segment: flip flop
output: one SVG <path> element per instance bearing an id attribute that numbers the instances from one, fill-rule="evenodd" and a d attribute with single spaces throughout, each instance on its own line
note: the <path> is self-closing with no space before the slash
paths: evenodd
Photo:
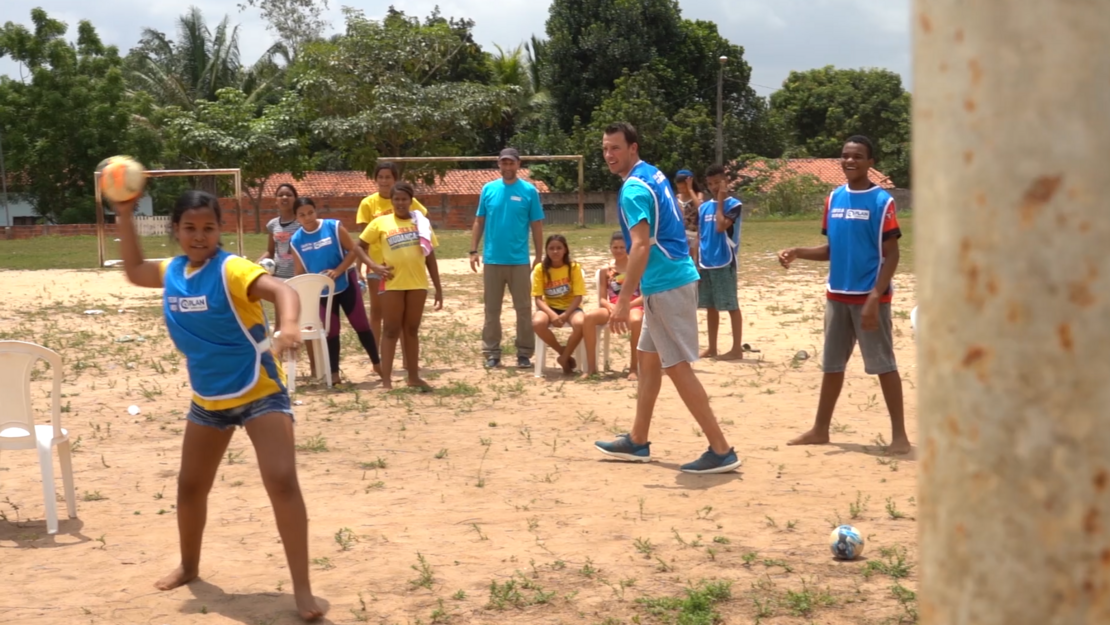
<path id="1" fill-rule="evenodd" d="M 746 343 L 742 344 L 742 348 L 743 352 L 750 353 L 761 353 L 761 350 L 757 349 L 753 349 L 750 344 Z"/>

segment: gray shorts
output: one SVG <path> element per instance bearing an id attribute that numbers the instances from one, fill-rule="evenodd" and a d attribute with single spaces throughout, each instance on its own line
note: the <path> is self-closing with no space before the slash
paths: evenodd
<path id="1" fill-rule="evenodd" d="M 865 365 L 865 372 L 870 375 L 880 375 L 898 370 L 893 348 L 891 311 L 891 303 L 881 303 L 879 309 L 879 329 L 872 331 L 865 331 L 861 329 L 862 304 L 849 304 L 827 299 L 824 320 L 825 339 L 822 365 L 824 373 L 840 373 L 845 371 L 847 363 L 851 356 L 855 345 L 858 341 Z"/>
<path id="2" fill-rule="evenodd" d="M 664 370 L 686 361 L 692 363 L 698 360 L 699 341 L 697 308 L 698 298 L 698 282 L 692 282 L 681 287 L 657 293 L 644 297 L 644 314 L 641 333 L 637 347 L 639 351 L 659 354 Z"/>

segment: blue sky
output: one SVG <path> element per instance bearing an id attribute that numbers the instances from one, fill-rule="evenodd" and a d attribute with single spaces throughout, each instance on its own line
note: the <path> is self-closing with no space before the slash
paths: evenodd
<path id="1" fill-rule="evenodd" d="M 745 48 L 745 58 L 752 67 L 752 86 L 763 96 L 778 88 L 791 70 L 802 70 L 831 65 L 844 68 L 879 67 L 898 72 L 910 88 L 909 0 L 679 0 L 684 17 L 715 21 L 724 37 Z M 192 3 L 173 0 L 113 0 L 110 11 L 107 4 L 75 0 L 4 0 L 0 20 L 30 25 L 30 10 L 37 6 L 70 25 L 69 35 L 75 35 L 78 20 L 90 19 L 105 42 L 119 46 L 123 54 L 136 43 L 144 26 L 173 34 L 175 18 L 191 3 L 201 8 L 212 25 L 228 13 L 241 25 L 241 51 L 244 61 L 252 63 L 273 40 L 255 10 L 239 11 L 236 2 L 201 0 Z M 383 14 L 390 4 L 412 15 L 426 16 L 438 3 L 444 16 L 466 16 L 476 21 L 475 38 L 488 50 L 496 43 L 510 49 L 534 33 L 543 36 L 549 0 L 408 0 L 359 2 L 331 0 L 328 15 L 333 28 L 342 27 L 341 5 L 361 9 L 370 17 Z M 8 59 L 0 59 L 0 72 L 16 77 L 19 68 Z"/>

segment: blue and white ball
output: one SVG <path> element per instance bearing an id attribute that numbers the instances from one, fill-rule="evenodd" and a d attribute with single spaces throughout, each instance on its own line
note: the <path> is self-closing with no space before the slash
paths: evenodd
<path id="1" fill-rule="evenodd" d="M 269 274 L 273 275 L 276 270 L 276 265 L 275 261 L 269 258 L 265 258 L 260 261 L 259 265 L 265 269 Z"/>
<path id="2" fill-rule="evenodd" d="M 835 558 L 842 560 L 852 560 L 861 556 L 864 550 L 865 542 L 860 532 L 852 526 L 848 525 L 841 525 L 832 531 L 830 538 L 830 548 Z"/>

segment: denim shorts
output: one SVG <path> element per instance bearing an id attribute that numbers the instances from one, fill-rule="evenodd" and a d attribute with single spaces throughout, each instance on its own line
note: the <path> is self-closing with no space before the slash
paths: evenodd
<path id="1" fill-rule="evenodd" d="M 187 416 L 188 420 L 199 425 L 224 430 L 238 426 L 243 427 L 251 420 L 263 415 L 271 413 L 279 413 L 288 414 L 293 419 L 293 413 L 288 393 L 283 391 L 269 395 L 243 405 L 223 410 L 207 410 L 193 402 Z"/>

